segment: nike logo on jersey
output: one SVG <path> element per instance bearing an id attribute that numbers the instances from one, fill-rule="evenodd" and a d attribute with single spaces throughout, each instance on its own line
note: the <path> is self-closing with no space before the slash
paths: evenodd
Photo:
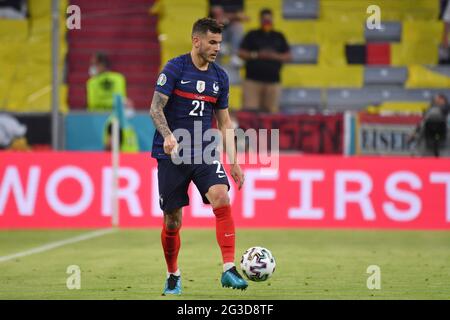
<path id="1" fill-rule="evenodd" d="M 234 234 L 229 234 L 225 233 L 224 236 L 226 237 L 230 237 L 236 235 Z"/>
<path id="2" fill-rule="evenodd" d="M 219 178 L 223 178 L 227 176 L 225 175 L 218 175 Z"/>
<path id="3" fill-rule="evenodd" d="M 187 81 L 181 80 L 181 84 L 186 84 L 191 82 L 192 81 Z"/>

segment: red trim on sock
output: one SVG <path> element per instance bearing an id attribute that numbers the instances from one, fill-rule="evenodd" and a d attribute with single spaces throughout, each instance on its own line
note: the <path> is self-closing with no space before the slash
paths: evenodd
<path id="1" fill-rule="evenodd" d="M 213 210 L 216 217 L 216 238 L 222 253 L 223 263 L 227 263 L 229 262 L 234 263 L 235 249 L 235 231 L 234 222 L 231 213 L 231 208 L 229 205 L 223 207 L 217 208 Z"/>

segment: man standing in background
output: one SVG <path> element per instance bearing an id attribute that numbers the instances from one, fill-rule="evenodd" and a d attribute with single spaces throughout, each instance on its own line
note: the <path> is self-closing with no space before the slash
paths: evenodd
<path id="1" fill-rule="evenodd" d="M 241 59 L 245 60 L 246 74 L 246 78 L 243 84 L 243 107 L 248 110 L 258 110 L 266 112 L 275 113 L 279 112 L 279 101 L 281 93 L 280 74 L 282 64 L 291 61 L 292 57 L 289 46 L 283 34 L 274 30 L 273 25 L 273 12 L 269 9 L 263 9 L 260 13 L 260 21 L 261 25 L 260 29 L 251 31 L 245 36 L 240 46 L 239 55 Z"/>

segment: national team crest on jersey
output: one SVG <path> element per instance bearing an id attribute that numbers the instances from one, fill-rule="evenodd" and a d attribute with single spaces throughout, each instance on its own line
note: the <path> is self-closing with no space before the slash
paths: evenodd
<path id="1" fill-rule="evenodd" d="M 197 81 L 197 83 L 196 88 L 199 93 L 205 92 L 204 91 L 206 86 L 205 81 Z"/>

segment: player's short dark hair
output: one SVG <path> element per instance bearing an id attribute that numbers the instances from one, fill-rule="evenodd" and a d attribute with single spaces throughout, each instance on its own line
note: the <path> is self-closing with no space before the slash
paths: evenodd
<path id="1" fill-rule="evenodd" d="M 194 23 L 192 31 L 192 35 L 197 34 L 201 34 L 205 35 L 209 31 L 216 34 L 221 34 L 223 30 L 223 25 L 218 23 L 215 19 L 210 18 L 206 17 L 208 18 L 203 18 L 198 20 Z"/>
<path id="2" fill-rule="evenodd" d="M 271 9 L 267 8 L 262 8 L 264 9 L 261 9 L 260 13 L 260 17 L 261 17 L 268 14 L 269 15 L 273 15 L 273 11 Z"/>

